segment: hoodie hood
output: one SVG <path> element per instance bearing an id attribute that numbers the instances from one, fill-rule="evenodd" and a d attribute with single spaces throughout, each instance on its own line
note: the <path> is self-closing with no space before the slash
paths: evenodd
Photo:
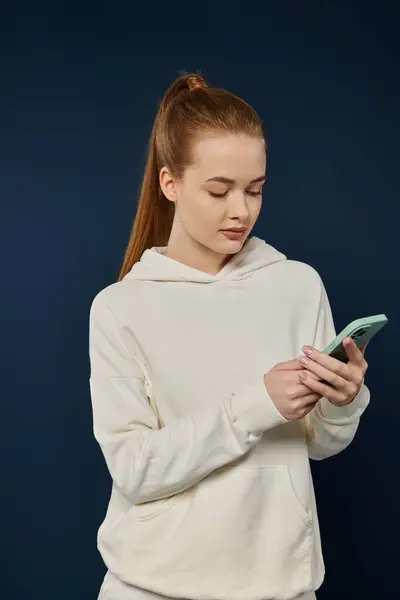
<path id="1" fill-rule="evenodd" d="M 258 237 L 254 236 L 247 239 L 240 251 L 233 255 L 227 264 L 215 275 L 209 274 L 191 267 L 164 255 L 167 246 L 155 246 L 144 251 L 140 260 L 134 264 L 131 270 L 125 275 L 124 279 L 133 279 L 147 281 L 152 281 L 204 283 L 213 283 L 228 280 L 240 280 L 248 277 L 258 270 L 280 261 L 288 259 L 285 255 Z"/>

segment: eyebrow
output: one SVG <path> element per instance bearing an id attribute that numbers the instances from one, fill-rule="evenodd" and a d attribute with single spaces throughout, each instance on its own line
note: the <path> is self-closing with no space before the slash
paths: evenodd
<path id="1" fill-rule="evenodd" d="M 218 177 L 214 177 L 207 180 L 205 181 L 215 181 L 223 183 L 232 184 L 236 183 L 234 182 L 236 181 L 225 177 L 221 177 L 217 176 Z M 266 175 L 264 175 L 250 181 L 250 185 L 251 184 L 262 181 L 266 179 Z"/>

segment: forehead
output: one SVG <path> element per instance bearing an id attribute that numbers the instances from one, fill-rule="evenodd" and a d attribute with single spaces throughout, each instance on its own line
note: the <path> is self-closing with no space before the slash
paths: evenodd
<path id="1" fill-rule="evenodd" d="M 189 169 L 195 177 L 200 177 L 206 179 L 216 176 L 222 176 L 239 181 L 249 181 L 264 174 L 266 166 L 266 156 L 264 140 L 258 137 L 251 137 L 240 135 L 227 134 L 223 135 L 204 136 L 194 142 L 192 149 L 193 164 Z"/>

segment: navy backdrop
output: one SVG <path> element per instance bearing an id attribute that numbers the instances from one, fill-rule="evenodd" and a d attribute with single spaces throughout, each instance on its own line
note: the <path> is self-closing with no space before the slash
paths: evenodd
<path id="1" fill-rule="evenodd" d="M 158 8 L 127 3 L 11 2 L 1 17 L 0 173 L 2 237 L 2 417 L 0 421 L 1 491 L 0 597 L 5 600 L 95 600 L 104 569 L 96 548 L 96 533 L 107 506 L 110 482 L 99 448 L 93 439 L 89 390 L 88 313 L 93 296 L 117 279 L 136 209 L 137 193 L 146 157 L 146 145 L 160 97 L 179 72 L 200 70 L 214 86 L 225 87 L 248 100 L 265 120 L 269 135 L 270 154 L 262 213 L 254 231 L 292 258 L 312 264 L 320 272 L 328 291 L 338 330 L 357 317 L 386 312 L 390 322 L 366 351 L 370 367 L 365 380 L 373 396 L 354 442 L 342 455 L 313 465 L 327 571 L 318 599 L 398 598 L 396 546 L 399 538 L 398 465 L 399 400 L 396 334 L 399 330 L 398 202 L 399 198 L 399 2 L 382 2 L 368 9 L 366 3 L 309 1 L 243 3 L 229 2 L 188 5 L 174 3 Z"/>

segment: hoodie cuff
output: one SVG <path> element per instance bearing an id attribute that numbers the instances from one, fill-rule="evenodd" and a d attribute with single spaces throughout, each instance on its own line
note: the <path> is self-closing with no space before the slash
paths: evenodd
<path id="1" fill-rule="evenodd" d="M 265 431 L 274 427 L 289 422 L 282 415 L 275 406 L 266 389 L 263 375 L 261 379 L 240 394 L 233 394 L 231 401 L 231 409 L 235 419 L 248 433 L 259 436 Z"/>
<path id="2" fill-rule="evenodd" d="M 324 397 L 319 401 L 319 409 L 322 417 L 334 421 L 339 421 L 352 422 L 357 420 L 362 414 L 368 406 L 370 398 L 370 393 L 368 388 L 363 384 L 355 398 L 348 404 L 343 406 L 336 406 Z"/>

